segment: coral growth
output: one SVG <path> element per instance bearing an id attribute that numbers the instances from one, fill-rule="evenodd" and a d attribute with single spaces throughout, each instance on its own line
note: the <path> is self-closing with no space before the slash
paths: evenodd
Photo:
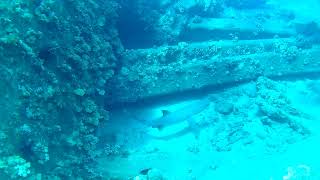
<path id="1" fill-rule="evenodd" d="M 40 175 L 44 178 L 52 178 L 81 177 L 85 179 L 92 178 L 96 176 L 90 166 L 94 163 L 93 158 L 97 155 L 95 146 L 98 141 L 94 134 L 96 128 L 100 121 L 108 120 L 108 113 L 105 109 L 104 102 L 99 100 L 107 96 L 109 90 L 108 83 L 115 73 L 119 62 L 116 57 L 120 55 L 122 49 L 115 27 L 118 4 L 113 1 L 95 1 L 89 0 L 81 1 L 66 0 L 8 1 L 0 1 L 0 23 L 2 28 L 0 32 L 0 52 L 2 80 L 2 91 L 10 97 L 1 101 L 6 102 L 7 115 L 2 122 L 1 126 L 7 137 L 3 141 L 13 146 L 5 146 L 6 150 L 1 150 L 2 162 L 2 170 L 13 178 Z M 74 143 L 69 143 L 72 138 Z"/>

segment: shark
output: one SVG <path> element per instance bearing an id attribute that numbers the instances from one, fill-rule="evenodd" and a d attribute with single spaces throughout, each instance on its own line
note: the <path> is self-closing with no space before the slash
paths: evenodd
<path id="1" fill-rule="evenodd" d="M 162 111 L 162 115 L 161 117 L 145 121 L 146 122 L 144 123 L 153 128 L 158 128 L 156 129 L 161 130 L 166 127 L 177 124 L 182 122 L 187 121 L 190 127 L 191 125 L 191 128 L 194 124 L 192 117 L 198 114 L 208 107 L 210 103 L 210 99 L 204 98 L 206 99 L 202 99 L 191 101 L 193 102 L 188 103 L 173 111 L 171 111 L 164 109 L 160 111 Z"/>
<path id="2" fill-rule="evenodd" d="M 123 132 L 128 128 L 133 129 L 140 129 L 144 134 L 143 136 L 145 140 L 149 139 L 156 139 L 167 140 L 185 135 L 185 134 L 192 133 L 197 137 L 197 136 L 201 129 L 208 124 L 203 125 L 203 123 L 199 124 L 193 117 L 206 109 L 209 105 L 211 101 L 207 98 L 195 100 L 178 105 L 176 109 L 175 109 L 169 107 L 164 109 L 158 106 L 154 106 L 149 108 L 125 109 L 120 110 L 111 112 L 110 120 L 100 124 L 96 132 L 97 135 L 100 139 L 99 146 L 103 147 L 108 141 L 108 143 L 116 141 L 116 135 Z M 165 129 L 167 127 L 175 125 L 180 123 L 186 123 L 181 126 L 177 125 L 181 128 L 179 129 L 171 128 Z M 160 109 L 161 113 L 158 113 Z M 173 129 L 175 131 L 169 131 Z"/>

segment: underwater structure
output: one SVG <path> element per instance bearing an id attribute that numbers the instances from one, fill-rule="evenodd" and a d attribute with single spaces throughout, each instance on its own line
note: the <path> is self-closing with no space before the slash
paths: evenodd
<path id="1" fill-rule="evenodd" d="M 299 180 L 303 179 L 316 180 L 320 179 L 319 147 L 320 109 L 320 1 L 313 0 L 155 0 L 1 0 L 0 5 L 0 101 L 0 179 L 53 180 L 107 179 L 114 180 L 130 179 L 137 180 L 191 180 L 222 179 L 257 180 L 266 179 Z"/>

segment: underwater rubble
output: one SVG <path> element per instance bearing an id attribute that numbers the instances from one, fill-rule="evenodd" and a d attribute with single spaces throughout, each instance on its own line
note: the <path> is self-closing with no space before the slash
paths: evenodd
<path id="1" fill-rule="evenodd" d="M 319 179 L 317 158 L 312 158 L 319 148 L 311 146 L 318 140 L 318 111 L 320 92 L 319 71 L 320 43 L 318 14 L 304 14 L 293 6 L 281 1 L 265 0 L 111 0 L 36 0 L 32 1 L 14 0 L 1 0 L 0 5 L 0 88 L 3 94 L 0 98 L 0 179 L 160 179 L 257 179 L 262 178 L 292 180 L 302 178 Z M 161 112 L 169 113 L 168 109 L 176 113 L 170 116 L 180 123 L 156 128 L 148 126 L 147 120 L 161 118 Z M 191 100 L 204 98 L 210 102 L 198 110 L 195 104 L 184 106 Z M 320 5 L 310 0 L 313 9 L 320 9 Z M 187 107 L 188 117 L 179 114 Z M 306 152 L 299 158 L 298 150 Z M 258 166 L 257 171 L 251 171 Z"/>
<path id="2" fill-rule="evenodd" d="M 319 177 L 318 171 L 319 167 L 317 153 L 319 149 L 316 145 L 319 137 L 318 129 L 320 124 L 317 115 L 320 106 L 318 102 L 308 102 L 312 99 L 316 101 L 319 94 L 313 91 L 311 87 L 319 85 L 319 80 L 301 81 L 274 81 L 261 76 L 258 81 L 226 89 L 222 92 L 218 92 L 209 94 L 210 105 L 201 112 L 192 116 L 193 128 L 187 128 L 186 123 L 180 123 L 160 130 L 149 126 L 141 119 L 145 118 L 156 119 L 162 109 L 167 109 L 173 113 L 187 106 L 175 102 L 161 104 L 154 107 L 133 107 L 111 112 L 111 122 L 102 128 L 103 137 L 113 136 L 113 140 L 105 148 L 104 156 L 99 157 L 100 170 L 105 175 L 121 179 L 128 177 L 139 179 L 147 179 L 154 176 L 154 171 L 158 173 L 156 179 L 173 179 L 177 178 L 186 179 L 209 179 L 213 177 L 236 179 L 279 179 L 285 176 L 316 179 Z M 193 129 L 198 129 L 195 135 Z M 143 169 L 147 173 L 140 173 Z M 306 96 L 314 98 L 305 99 Z M 306 110 L 310 108 L 315 110 Z"/>

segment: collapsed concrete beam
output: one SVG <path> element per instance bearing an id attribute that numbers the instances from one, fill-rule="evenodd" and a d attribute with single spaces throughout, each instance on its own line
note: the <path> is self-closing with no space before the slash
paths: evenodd
<path id="1" fill-rule="evenodd" d="M 203 41 L 211 39 L 219 40 L 220 39 L 231 39 L 235 38 L 242 39 L 257 39 L 272 38 L 276 35 L 280 37 L 289 37 L 297 34 L 295 25 L 291 23 L 291 24 L 283 20 L 283 19 L 271 16 L 270 19 L 256 18 L 262 16 L 257 12 L 249 12 L 245 11 L 241 13 L 238 12 L 236 16 L 232 17 L 208 18 L 198 17 L 200 18 L 195 18 L 187 25 L 180 38 L 181 40 L 194 42 L 195 41 Z"/>
<path id="2" fill-rule="evenodd" d="M 214 56 L 229 56 L 242 55 L 265 52 L 273 51 L 278 50 L 278 46 L 285 48 L 295 46 L 297 43 L 295 39 L 289 38 L 280 38 L 276 39 L 268 39 L 246 40 L 232 40 L 210 41 L 201 42 L 193 43 L 188 43 L 182 42 L 177 45 L 169 46 L 155 47 L 157 48 L 141 49 L 127 50 L 123 58 L 124 64 L 126 66 L 132 66 L 138 64 L 166 64 L 173 63 L 181 61 L 191 61 L 194 59 L 209 59 Z"/>
<path id="3" fill-rule="evenodd" d="M 255 33 L 263 32 L 273 34 L 280 34 L 293 35 L 296 33 L 294 28 L 287 26 L 289 25 L 285 22 L 280 20 L 269 20 L 265 22 L 259 22 L 253 21 L 249 19 L 243 20 L 228 18 L 208 18 L 206 19 L 202 18 L 200 22 L 194 22 L 189 24 L 189 28 L 192 29 L 197 29 L 201 28 L 202 29 L 213 30 L 234 31 L 250 32 L 250 34 Z"/>
<path id="4" fill-rule="evenodd" d="M 225 84 L 237 84 L 237 82 L 248 81 L 253 80 L 260 76 L 275 77 L 280 77 L 295 74 L 303 75 L 304 72 L 309 72 L 320 71 L 320 61 L 315 57 L 320 57 L 320 47 L 314 47 L 311 49 L 297 49 L 289 38 L 280 40 L 275 39 L 263 41 L 259 40 L 255 41 L 242 41 L 237 43 L 241 44 L 240 48 L 245 45 L 251 45 L 251 52 L 243 53 L 222 53 L 233 49 L 237 46 L 236 42 L 232 47 L 229 42 L 213 42 L 207 44 L 212 45 L 216 45 L 220 43 L 220 51 L 215 50 L 207 51 L 198 55 L 197 46 L 199 51 L 208 48 L 204 43 L 186 45 L 182 48 L 178 46 L 169 47 L 171 52 L 169 57 L 167 54 L 168 47 L 159 48 L 144 50 L 132 50 L 127 53 L 131 55 L 125 58 L 125 64 L 118 76 L 118 83 L 114 83 L 116 87 L 113 93 L 113 102 L 133 102 L 142 99 L 204 88 L 210 86 L 222 86 Z M 255 47 L 261 46 L 262 42 L 264 48 L 254 51 Z"/>

